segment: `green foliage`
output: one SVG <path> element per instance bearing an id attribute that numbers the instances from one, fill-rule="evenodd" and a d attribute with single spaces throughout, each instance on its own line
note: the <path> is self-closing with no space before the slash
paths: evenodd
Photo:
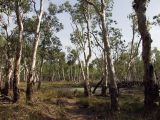
<path id="1" fill-rule="evenodd" d="M 99 80 L 103 72 L 103 69 L 104 63 L 102 58 L 96 58 L 93 60 L 92 61 L 89 66 L 91 79 L 94 80 Z"/>
<path id="2" fill-rule="evenodd" d="M 0 35 L 0 47 L 3 47 L 6 43 L 6 41 L 2 35 Z"/>
<path id="3" fill-rule="evenodd" d="M 127 75 L 127 62 L 129 58 L 129 54 L 127 53 L 122 53 L 119 57 L 115 62 L 114 65 L 115 65 L 115 69 L 117 77 L 119 80 L 125 80 L 125 78 Z"/>

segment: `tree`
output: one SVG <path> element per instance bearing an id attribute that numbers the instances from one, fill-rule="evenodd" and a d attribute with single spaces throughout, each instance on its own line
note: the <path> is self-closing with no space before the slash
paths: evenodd
<path id="1" fill-rule="evenodd" d="M 108 78 L 110 81 L 110 86 L 109 86 L 111 98 L 111 108 L 114 110 L 119 110 L 118 99 L 118 92 L 117 88 L 116 79 L 115 71 L 112 58 L 111 55 L 111 51 L 109 39 L 108 34 L 108 29 L 106 25 L 106 10 L 109 4 L 109 1 L 106 2 L 105 0 L 101 0 L 100 4 L 99 2 L 100 10 L 97 6 L 97 5 L 90 1 L 84 0 L 86 1 L 95 8 L 95 10 L 99 16 L 101 23 L 103 40 L 104 46 L 104 48 L 107 54 L 107 64 L 108 74 Z"/>
<path id="2" fill-rule="evenodd" d="M 15 11 L 17 20 L 18 30 L 18 42 L 16 50 L 15 66 L 14 69 L 13 85 L 13 102 L 17 102 L 19 99 L 20 95 L 18 87 L 18 84 L 20 80 L 20 67 L 22 54 L 23 34 L 23 14 L 24 14 L 21 10 L 20 12 L 20 7 L 23 7 L 19 5 L 23 3 L 18 2 L 20 1 L 15 1 L 14 3 L 15 7 Z"/>
<path id="3" fill-rule="evenodd" d="M 137 15 L 136 17 L 135 13 L 131 13 L 128 17 L 131 21 L 132 26 L 131 24 L 132 30 L 132 39 L 131 43 L 130 52 L 129 58 L 127 72 L 128 70 L 127 74 L 126 79 L 131 80 L 131 79 L 134 80 L 134 76 L 136 75 L 132 74 L 132 71 L 134 73 L 135 68 L 134 63 L 135 65 L 135 58 L 138 54 L 139 47 L 141 42 L 141 38 L 140 41 L 138 43 L 138 44 L 136 47 L 134 43 L 135 43 L 135 39 L 136 35 L 138 32 L 138 25 L 137 21 L 138 23 L 137 19 Z"/>
<path id="4" fill-rule="evenodd" d="M 1 27 L 2 31 L 4 31 L 4 36 L 3 33 L 1 37 L 3 37 L 5 41 L 6 41 L 4 46 L 5 50 L 4 49 L 5 53 L 4 51 L 6 61 L 6 65 L 5 69 L 6 69 L 5 85 L 3 89 L 3 93 L 2 94 L 6 96 L 8 96 L 9 88 L 12 88 L 12 85 L 10 84 L 12 81 L 13 68 L 14 56 L 14 51 L 13 47 L 15 47 L 15 45 L 13 41 L 14 36 L 13 34 L 13 30 L 10 35 L 9 33 L 8 27 L 9 25 L 9 20 L 10 14 L 6 14 L 8 13 L 7 9 L 4 13 L 7 17 L 7 22 L 8 20 L 7 24 L 1 17 L 0 27 Z M 4 16 L 0 16 L 2 17 Z"/>
<path id="5" fill-rule="evenodd" d="M 92 40 L 91 33 L 90 33 L 92 29 L 94 29 L 93 21 L 94 19 L 94 15 L 93 13 L 90 5 L 84 1 L 81 1 L 78 3 L 74 5 L 76 6 L 72 6 L 67 2 L 63 4 L 65 11 L 69 12 L 70 16 L 71 14 L 72 22 L 74 26 L 72 26 L 73 30 L 73 33 L 71 35 L 71 42 L 81 51 L 82 51 L 84 58 L 84 67 L 82 63 L 81 65 L 81 68 L 83 76 L 84 84 L 84 95 L 86 96 L 90 96 L 91 94 L 91 89 L 89 81 L 89 64 L 92 54 L 91 48 Z"/>
<path id="6" fill-rule="evenodd" d="M 142 41 L 142 56 L 144 67 L 144 78 L 143 78 L 145 90 L 144 91 L 145 98 L 144 99 L 144 103 L 146 107 L 150 107 L 153 106 L 154 101 L 155 97 L 153 97 L 154 83 L 155 85 L 153 78 L 153 65 L 151 63 L 151 43 L 152 41 L 151 36 L 148 30 L 147 22 L 146 17 L 146 5 L 148 1 L 149 0 L 134 0 L 133 3 L 133 7 L 136 13 L 138 21 L 138 29 L 141 35 Z"/>
<path id="7" fill-rule="evenodd" d="M 59 39 L 55 34 L 56 33 L 60 31 L 60 30 L 64 28 L 63 27 L 62 23 L 60 23 L 58 18 L 56 16 L 56 12 L 57 14 L 58 10 L 57 6 L 52 3 L 49 5 L 48 12 L 50 13 L 45 12 L 43 15 L 41 26 L 41 38 L 40 49 L 39 54 L 41 59 L 40 68 L 39 75 L 40 73 L 40 78 L 38 84 L 39 82 L 38 87 L 38 89 L 40 89 L 41 81 L 41 77 L 42 73 L 43 63 L 47 56 L 50 50 L 57 52 L 60 54 L 61 48 L 62 47 L 61 43 Z"/>
<path id="8" fill-rule="evenodd" d="M 35 73 L 36 59 L 37 50 L 40 39 L 40 34 L 41 36 L 40 29 L 41 21 L 43 13 L 43 0 L 40 0 L 40 8 L 38 13 L 35 7 L 35 3 L 36 4 L 34 1 L 34 8 L 37 15 L 37 19 L 36 20 L 37 22 L 35 34 L 34 38 L 33 49 L 32 57 L 31 62 L 31 66 L 29 70 L 29 74 L 27 82 L 26 96 L 26 100 L 29 101 L 33 100 L 32 99 L 33 88 L 32 87 L 33 81 L 33 77 Z"/>
<path id="9" fill-rule="evenodd" d="M 17 25 L 13 30 L 9 32 L 7 28 L 8 27 L 7 25 L 5 30 L 7 35 L 7 39 L 11 39 L 11 40 L 15 39 L 16 41 L 16 46 L 14 46 L 16 51 L 15 59 L 15 63 L 13 73 L 13 102 L 17 102 L 19 98 L 19 91 L 18 86 L 20 78 L 20 68 L 22 52 L 23 36 L 23 24 L 24 14 L 27 13 L 30 8 L 29 1 L 30 0 L 18 1 L 11 1 L 5 0 L 7 1 L 2 1 L 1 5 L 3 6 L 2 11 L 7 15 L 8 19 L 10 15 L 15 15 L 16 19 L 14 22 L 18 24 Z M 14 65 L 12 65 L 10 60 L 12 55 L 9 54 L 13 54 L 8 51 L 10 51 L 11 43 L 12 45 L 14 44 L 10 42 L 12 41 L 8 41 L 8 45 L 7 51 L 8 55 L 8 68 L 7 77 L 8 75 L 7 79 L 9 79 L 11 75 L 11 70 L 10 68 Z M 7 20 L 8 24 L 10 23 L 9 19 Z M 10 37 L 8 33 L 11 33 L 11 35 Z M 7 87 L 7 84 L 6 85 Z"/>

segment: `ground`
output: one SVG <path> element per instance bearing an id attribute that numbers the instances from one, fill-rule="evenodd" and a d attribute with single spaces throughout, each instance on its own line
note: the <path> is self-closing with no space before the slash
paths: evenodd
<path id="1" fill-rule="evenodd" d="M 139 90 L 132 90 L 128 91 L 124 90 L 121 91 L 121 95 L 119 97 L 119 101 L 121 109 L 120 111 L 115 113 L 111 112 L 110 107 L 110 100 L 109 95 L 105 97 L 99 96 L 93 96 L 89 98 L 83 97 L 83 95 L 82 91 L 77 88 L 77 84 L 76 86 L 70 84 L 46 82 L 42 84 L 42 87 L 40 91 L 34 90 L 33 101 L 34 102 L 26 104 L 25 97 L 25 86 L 22 82 L 20 86 L 21 90 L 21 97 L 19 102 L 15 104 L 12 104 L 12 102 L 1 101 L 0 104 L 0 119 L 3 120 L 156 120 L 160 119 L 160 111 L 159 107 L 155 106 L 156 107 L 152 110 L 148 110 L 144 109 L 143 104 L 143 91 Z"/>

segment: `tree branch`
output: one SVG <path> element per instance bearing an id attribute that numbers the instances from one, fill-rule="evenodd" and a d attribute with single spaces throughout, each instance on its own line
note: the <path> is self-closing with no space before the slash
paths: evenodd
<path id="1" fill-rule="evenodd" d="M 94 34 L 94 33 L 91 32 L 92 35 L 96 41 L 96 42 L 101 49 L 104 50 L 104 49 L 100 43 L 99 44 L 98 40 Z"/>
<path id="2" fill-rule="evenodd" d="M 101 16 L 101 13 L 95 4 L 87 0 L 85 0 L 88 4 L 92 5 L 95 9 L 95 10 L 97 13 L 98 14 Z"/>

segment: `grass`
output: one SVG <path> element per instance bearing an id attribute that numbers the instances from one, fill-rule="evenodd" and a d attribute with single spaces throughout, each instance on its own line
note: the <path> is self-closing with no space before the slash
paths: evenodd
<path id="1" fill-rule="evenodd" d="M 41 90 L 37 91 L 35 86 L 34 90 L 33 99 L 33 103 L 31 104 L 26 104 L 25 97 L 25 92 L 21 92 L 21 97 L 19 103 L 15 104 L 10 103 L 4 104 L 5 103 L 0 103 L 0 120 L 55 120 L 88 120 L 86 119 L 95 120 L 156 120 L 160 119 L 160 108 L 156 107 L 152 110 L 146 110 L 143 106 L 143 93 L 135 93 L 133 94 L 129 93 L 123 94 L 119 97 L 119 102 L 121 109 L 120 111 L 115 113 L 111 112 L 110 107 L 110 99 L 108 95 L 108 97 L 94 96 L 87 98 L 88 97 L 83 97 L 83 91 L 74 91 L 70 89 L 61 89 L 63 86 L 67 87 L 66 84 L 68 84 L 68 87 L 72 88 L 71 83 L 64 83 L 66 85 L 63 85 L 63 82 L 61 83 L 54 83 L 44 82 L 46 83 L 42 83 L 42 87 Z M 24 83 L 21 83 L 20 87 L 21 89 L 25 89 L 25 87 Z"/>

